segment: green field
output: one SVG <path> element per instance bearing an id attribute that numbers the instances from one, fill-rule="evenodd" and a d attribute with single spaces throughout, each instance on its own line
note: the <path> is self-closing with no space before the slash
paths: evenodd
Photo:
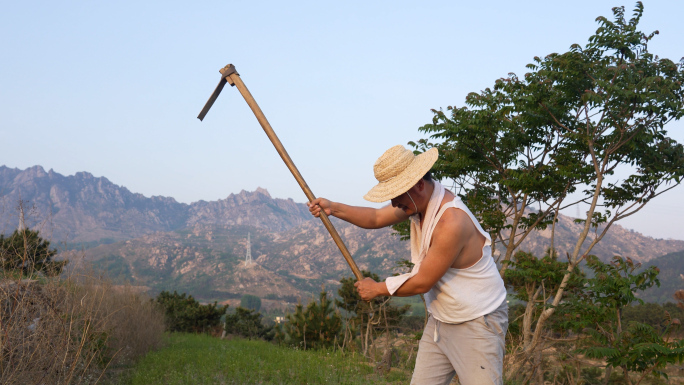
<path id="1" fill-rule="evenodd" d="M 237 339 L 224 340 L 204 335 L 180 334 L 172 334 L 167 337 L 167 346 L 145 356 L 126 377 L 122 383 L 133 385 L 168 384 L 362 384 L 409 383 L 411 373 L 394 369 L 386 375 L 376 374 L 373 367 L 364 363 L 364 359 L 357 354 L 323 351 L 306 351 L 278 346 L 265 341 Z"/>

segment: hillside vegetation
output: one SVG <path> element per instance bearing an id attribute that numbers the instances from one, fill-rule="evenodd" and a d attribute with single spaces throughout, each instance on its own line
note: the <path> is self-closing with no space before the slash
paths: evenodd
<path id="1" fill-rule="evenodd" d="M 665 303 L 666 302 L 674 302 L 673 296 L 676 291 L 684 289 L 684 251 L 670 253 L 652 260 L 644 264 L 645 268 L 652 266 L 658 267 L 659 272 L 660 287 L 653 287 L 643 292 L 643 294 L 638 297 L 647 302 Z"/>

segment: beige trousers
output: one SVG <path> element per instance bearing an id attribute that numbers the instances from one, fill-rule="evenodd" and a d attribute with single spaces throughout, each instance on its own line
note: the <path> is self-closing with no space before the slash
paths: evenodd
<path id="1" fill-rule="evenodd" d="M 449 384 L 456 373 L 461 385 L 503 384 L 502 375 L 505 346 L 505 336 L 508 326 L 508 308 L 506 300 L 493 312 L 470 321 L 458 324 L 448 324 L 439 321 L 430 316 L 419 345 L 415 368 L 411 384 L 420 385 Z"/>

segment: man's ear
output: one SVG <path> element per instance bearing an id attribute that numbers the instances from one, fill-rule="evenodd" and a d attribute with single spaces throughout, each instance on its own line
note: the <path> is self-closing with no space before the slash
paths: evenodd
<path id="1" fill-rule="evenodd" d="M 425 181 L 422 179 L 420 179 L 416 184 L 415 186 L 417 187 L 418 191 L 423 192 L 425 189 Z"/>

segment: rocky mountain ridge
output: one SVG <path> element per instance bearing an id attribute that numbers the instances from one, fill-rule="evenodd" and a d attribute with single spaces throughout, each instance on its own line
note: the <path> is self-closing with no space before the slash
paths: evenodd
<path id="1" fill-rule="evenodd" d="M 12 231 L 19 223 L 17 205 L 21 201 L 29 207 L 27 223 L 50 235 L 53 240 L 61 242 L 87 242 L 98 244 L 130 239 L 156 232 L 170 231 L 200 224 L 223 225 L 250 225 L 273 231 L 283 231 L 311 219 L 305 205 L 295 203 L 292 199 L 273 199 L 266 190 L 260 188 L 253 192 L 242 191 L 238 194 L 231 194 L 225 199 L 210 202 L 200 201 L 187 205 L 169 197 L 154 196 L 149 198 L 112 183 L 107 178 L 94 176 L 86 172 L 79 172 L 72 176 L 64 176 L 51 170 L 47 172 L 39 165 L 23 170 L 0 166 L 0 232 Z"/>

